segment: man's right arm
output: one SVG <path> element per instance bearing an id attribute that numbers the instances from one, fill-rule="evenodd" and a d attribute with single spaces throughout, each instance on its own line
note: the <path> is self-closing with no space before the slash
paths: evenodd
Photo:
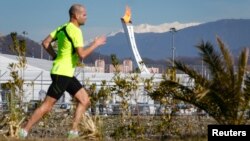
<path id="1" fill-rule="evenodd" d="M 43 40 L 42 45 L 44 48 L 50 55 L 53 59 L 53 61 L 56 57 L 56 55 L 57 55 L 52 47 L 51 43 L 53 42 L 53 38 L 49 35 Z"/>

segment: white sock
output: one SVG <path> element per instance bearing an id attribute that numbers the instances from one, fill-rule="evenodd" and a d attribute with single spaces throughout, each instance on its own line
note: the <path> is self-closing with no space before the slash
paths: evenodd
<path id="1" fill-rule="evenodd" d="M 76 131 L 70 130 L 69 133 L 72 134 L 78 135 L 78 131 Z"/>
<path id="2" fill-rule="evenodd" d="M 28 133 L 26 130 L 22 128 L 21 131 L 25 137 L 29 134 Z"/>

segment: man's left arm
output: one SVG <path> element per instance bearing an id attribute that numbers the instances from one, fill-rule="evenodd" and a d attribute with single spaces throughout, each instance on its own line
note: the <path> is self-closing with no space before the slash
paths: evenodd
<path id="1" fill-rule="evenodd" d="M 88 56 L 97 48 L 105 44 L 106 42 L 106 37 L 104 36 L 99 36 L 101 37 L 96 37 L 94 41 L 90 44 L 90 46 L 85 48 L 81 47 L 76 48 L 76 51 L 78 55 L 81 59 L 84 59 Z"/>

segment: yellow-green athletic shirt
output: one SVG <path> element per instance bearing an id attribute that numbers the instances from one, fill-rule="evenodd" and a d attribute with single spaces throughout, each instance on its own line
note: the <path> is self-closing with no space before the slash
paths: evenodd
<path id="1" fill-rule="evenodd" d="M 53 66 L 51 70 L 51 74 L 63 75 L 64 76 L 73 77 L 76 66 L 78 61 L 78 57 L 75 51 L 73 54 L 73 48 L 71 43 L 66 36 L 63 31 L 58 32 L 62 27 L 66 26 L 66 29 L 67 33 L 71 39 L 75 48 L 82 47 L 84 45 L 82 32 L 80 28 L 74 25 L 73 23 L 69 22 L 65 24 L 57 28 L 57 29 L 50 33 L 50 35 L 53 39 L 57 39 L 57 45 L 58 47 L 57 56 L 53 63 Z"/>

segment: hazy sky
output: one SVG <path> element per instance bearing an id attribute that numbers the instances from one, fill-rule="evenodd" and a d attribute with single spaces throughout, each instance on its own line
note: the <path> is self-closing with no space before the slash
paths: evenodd
<path id="1" fill-rule="evenodd" d="M 136 25 L 147 23 L 147 24 L 156 25 L 178 21 L 182 23 L 197 22 L 203 22 L 215 21 L 221 19 L 226 19 L 230 18 L 239 19 L 250 19 L 250 0 L 0 0 L 0 35 L 6 35 L 12 32 L 16 32 L 21 35 L 24 30 L 28 33 L 26 36 L 40 43 L 53 29 L 69 20 L 68 15 L 68 8 L 74 3 L 80 3 L 86 6 L 88 18 L 86 24 L 83 28 L 85 41 L 97 35 L 102 34 L 107 34 L 113 31 L 117 31 L 122 28 L 120 20 L 124 13 L 126 4 L 131 7 L 133 24 Z"/>

